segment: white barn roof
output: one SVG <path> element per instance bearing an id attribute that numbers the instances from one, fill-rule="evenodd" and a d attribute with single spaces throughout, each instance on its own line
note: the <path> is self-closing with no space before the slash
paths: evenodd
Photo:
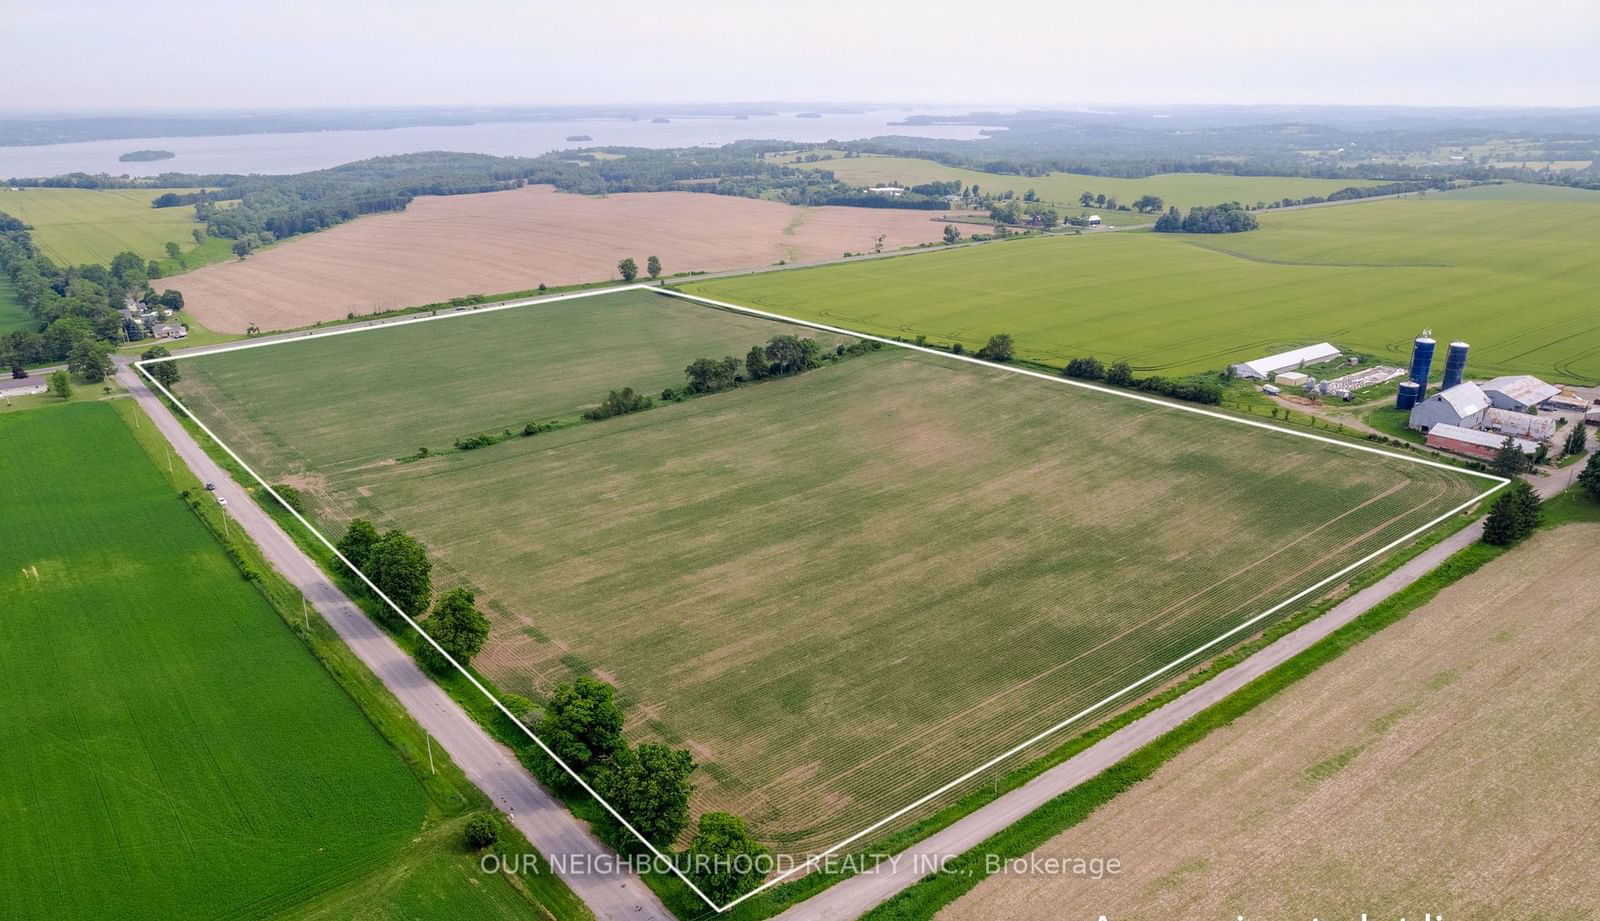
<path id="1" fill-rule="evenodd" d="M 1512 401 L 1527 406 L 1535 406 L 1561 393 L 1559 388 L 1527 375 L 1497 377 L 1482 385 L 1483 391 L 1500 394 Z"/>
<path id="2" fill-rule="evenodd" d="M 1435 394 L 1431 399 L 1440 400 L 1450 405 L 1459 418 L 1468 418 L 1487 409 L 1492 405 L 1490 399 L 1478 385 L 1470 382 L 1465 382 Z"/>
<path id="3" fill-rule="evenodd" d="M 1338 348 L 1327 342 L 1320 343 L 1234 365 L 1236 373 L 1246 377 L 1264 378 L 1279 371 L 1298 368 L 1305 364 L 1325 361 L 1337 357 L 1341 354 Z"/>
<path id="4" fill-rule="evenodd" d="M 1437 437 L 1461 443 L 1493 448 L 1500 448 L 1509 436 L 1502 434 L 1488 432 L 1442 423 L 1432 427 L 1428 433 L 1429 439 Z M 1533 442 L 1523 439 L 1511 437 L 1513 444 L 1524 453 L 1534 454 L 1538 446 Z"/>

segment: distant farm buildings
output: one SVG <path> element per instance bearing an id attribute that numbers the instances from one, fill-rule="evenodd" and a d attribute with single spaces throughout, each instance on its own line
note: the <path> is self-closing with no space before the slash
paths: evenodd
<path id="1" fill-rule="evenodd" d="M 1235 376 L 1248 379 L 1265 380 L 1281 372 L 1297 370 L 1308 365 L 1317 364 L 1338 358 L 1342 353 L 1335 346 L 1325 342 L 1233 365 L 1232 370 Z"/>
<path id="2" fill-rule="evenodd" d="M 905 193 L 907 189 L 897 186 L 879 186 L 866 189 L 869 193 L 897 197 Z"/>
<path id="3" fill-rule="evenodd" d="M 1508 436 L 1442 423 L 1431 428 L 1428 432 L 1426 442 L 1429 446 L 1485 461 L 1493 461 Z M 1534 442 L 1518 438 L 1511 438 L 1513 445 L 1525 454 L 1533 455 L 1537 450 L 1537 446 Z"/>
<path id="4" fill-rule="evenodd" d="M 1091 226 L 1098 226 L 1102 224 L 1102 219 L 1100 215 L 1096 214 L 1090 214 L 1085 220 L 1086 225 Z"/>

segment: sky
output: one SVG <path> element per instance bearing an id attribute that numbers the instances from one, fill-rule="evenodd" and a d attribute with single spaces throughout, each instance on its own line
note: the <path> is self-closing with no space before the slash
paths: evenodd
<path id="1" fill-rule="evenodd" d="M 0 0 L 0 108 L 75 110 L 431 105 L 555 105 L 769 101 L 897 102 L 978 107 L 1296 103 L 1344 105 L 1600 106 L 1600 0 L 1545 0 L 1529 8 L 1502 0 L 1354 0 L 1313 4 L 1282 0 L 1008 0 L 1004 3 L 850 0 L 604 0 L 413 0 L 182 4 L 158 0 Z"/>

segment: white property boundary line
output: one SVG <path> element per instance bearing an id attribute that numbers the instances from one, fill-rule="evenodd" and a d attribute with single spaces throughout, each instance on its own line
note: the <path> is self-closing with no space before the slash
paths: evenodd
<path id="1" fill-rule="evenodd" d="M 134 365 L 143 376 L 185 414 L 366 585 L 550 757 L 711 908 L 720 914 L 845 848 L 1109 704 L 1173 670 L 1303 598 L 1375 560 L 1479 502 L 1511 481 L 1505 478 L 1364 445 L 1168 401 L 1141 394 L 950 353 L 941 350 L 648 285 L 630 285 L 508 302 L 492 306 L 383 322 L 342 327 L 291 338 L 281 338 L 183 351 L 170 357 L 136 361 Z M 255 470 L 147 370 L 146 364 L 203 356 L 458 317 L 470 317 L 493 311 L 624 292 L 645 291 L 742 314 L 847 336 L 1119 397 L 1291 436 L 1303 438 L 1485 479 L 1494 484 L 1478 495 L 1150 673 L 958 777 L 724 905 L 717 905 L 674 863 L 632 825 L 409 616 L 339 551 L 335 544 L 292 507 Z"/>

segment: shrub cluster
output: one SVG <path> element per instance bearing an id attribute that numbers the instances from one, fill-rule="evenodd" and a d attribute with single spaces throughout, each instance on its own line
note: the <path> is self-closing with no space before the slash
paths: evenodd
<path id="1" fill-rule="evenodd" d="M 1204 376 L 1170 379 L 1158 376 L 1139 379 L 1134 376 L 1131 365 L 1124 361 L 1116 362 L 1108 368 L 1097 358 L 1089 356 L 1070 360 L 1062 372 L 1064 376 L 1083 380 L 1102 381 L 1113 386 L 1135 389 L 1181 400 L 1209 405 L 1219 405 L 1222 400 L 1222 388 L 1216 381 Z"/>

